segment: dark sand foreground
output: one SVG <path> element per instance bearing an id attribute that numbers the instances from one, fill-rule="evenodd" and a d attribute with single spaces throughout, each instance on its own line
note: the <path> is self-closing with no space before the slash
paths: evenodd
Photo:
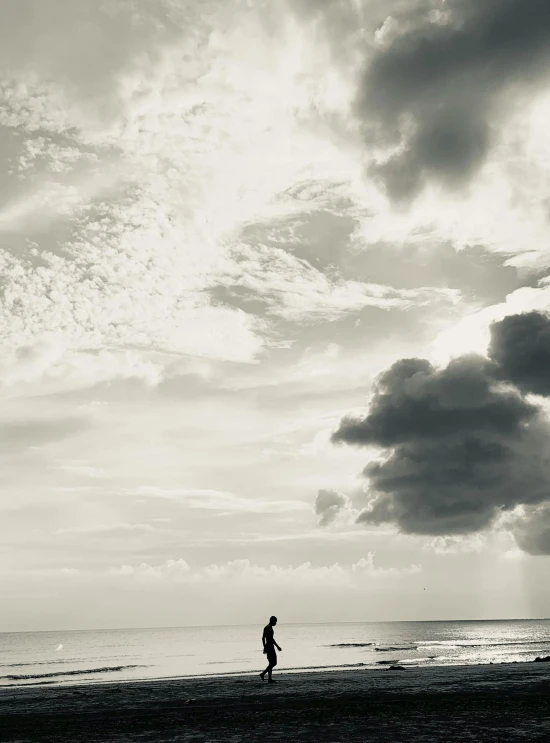
<path id="1" fill-rule="evenodd" d="M 398 743 L 402 741 L 444 742 L 489 741 L 544 741 L 550 743 L 550 664 L 519 664 L 452 668 L 363 671 L 277 675 L 277 684 L 270 685 L 250 676 L 83 685 L 60 688 L 43 686 L 0 690 L 0 742 L 46 741 L 51 743 L 118 742 L 176 743 L 180 741 L 209 742 L 289 741 Z"/>

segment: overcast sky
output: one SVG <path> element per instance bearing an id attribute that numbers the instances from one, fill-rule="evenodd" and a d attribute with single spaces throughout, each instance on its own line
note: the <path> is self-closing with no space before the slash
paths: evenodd
<path id="1" fill-rule="evenodd" d="M 0 395 L 0 560 L 1 630 L 255 623 L 276 612 L 282 622 L 550 616 L 550 515 L 550 262 L 550 4 L 545 0 L 4 0 L 0 6 Z"/>

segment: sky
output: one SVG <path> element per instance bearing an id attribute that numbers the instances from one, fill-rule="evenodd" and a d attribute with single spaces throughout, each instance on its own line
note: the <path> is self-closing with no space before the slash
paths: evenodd
<path id="1" fill-rule="evenodd" d="M 257 623 L 276 613 L 280 622 L 312 622 L 550 617 L 550 254 L 550 138 L 550 4 L 542 0 L 6 0 L 0 6 L 0 561 L 1 631 Z"/>

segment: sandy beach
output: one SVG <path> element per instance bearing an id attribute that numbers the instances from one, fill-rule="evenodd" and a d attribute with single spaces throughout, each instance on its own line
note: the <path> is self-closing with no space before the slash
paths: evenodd
<path id="1" fill-rule="evenodd" d="M 4 743 L 39 741 L 54 743 L 145 741 L 159 743 L 185 741 L 231 742 L 268 740 L 279 741 L 424 741 L 550 741 L 550 665 L 525 663 L 448 668 L 285 674 L 277 674 L 277 684 L 268 685 L 255 676 L 240 676 L 55 687 L 49 686 L 3 689 L 0 694 L 0 740 Z"/>

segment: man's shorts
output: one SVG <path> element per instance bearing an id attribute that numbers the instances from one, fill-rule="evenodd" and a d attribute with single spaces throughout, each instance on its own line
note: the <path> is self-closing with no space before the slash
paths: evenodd
<path id="1" fill-rule="evenodd" d="M 274 647 L 268 647 L 266 651 L 266 654 L 269 664 L 273 666 L 277 665 L 277 655 Z"/>

